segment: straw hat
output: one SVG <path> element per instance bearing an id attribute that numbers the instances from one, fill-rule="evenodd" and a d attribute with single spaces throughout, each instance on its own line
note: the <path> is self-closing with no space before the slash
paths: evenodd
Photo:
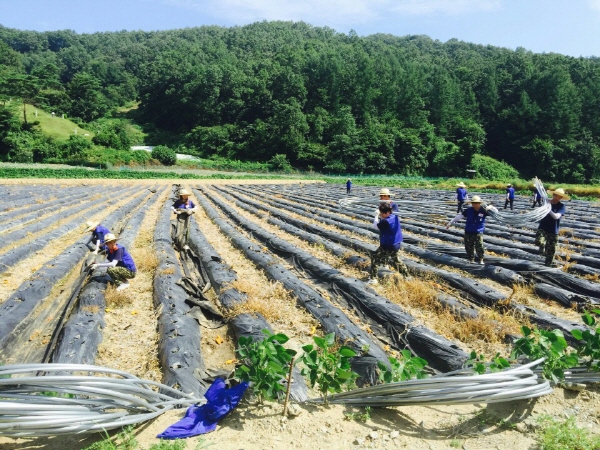
<path id="1" fill-rule="evenodd" d="M 570 196 L 566 194 L 563 188 L 559 188 L 553 191 L 548 189 L 548 193 L 551 195 L 559 195 L 562 199 L 567 200 L 571 199 L 570 198 Z"/>
<path id="2" fill-rule="evenodd" d="M 179 196 L 190 196 L 191 194 L 188 190 L 184 189 L 181 189 L 179 192 Z"/>
<path id="3" fill-rule="evenodd" d="M 104 239 L 104 243 L 108 243 L 108 242 L 120 240 L 114 234 L 110 233 L 109 233 L 105 235 Z"/>
<path id="4" fill-rule="evenodd" d="M 455 185 L 458 187 L 466 187 L 466 184 L 465 186 L 464 182 L 461 181 L 461 182 Z"/>
<path id="5" fill-rule="evenodd" d="M 85 231 L 83 232 L 89 232 L 95 229 L 99 224 L 99 222 L 89 221 L 87 221 L 85 225 L 86 227 Z"/>
<path id="6" fill-rule="evenodd" d="M 507 187 L 512 187 L 512 184 L 508 183 L 510 184 L 507 184 Z"/>
<path id="7" fill-rule="evenodd" d="M 474 195 L 471 200 L 471 203 L 480 203 L 482 202 L 480 197 L 476 195 Z"/>
<path id="8" fill-rule="evenodd" d="M 384 188 L 382 188 L 379 193 L 379 196 L 389 196 L 391 197 L 392 195 L 389 190 L 390 189 Z"/>

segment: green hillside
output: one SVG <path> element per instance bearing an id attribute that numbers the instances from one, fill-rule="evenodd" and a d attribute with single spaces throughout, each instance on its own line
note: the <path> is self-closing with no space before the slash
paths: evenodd
<path id="1" fill-rule="evenodd" d="M 30 123 L 37 121 L 39 122 L 39 126 L 43 133 L 57 140 L 68 140 L 70 136 L 76 134 L 82 136 L 89 136 L 90 140 L 94 136 L 93 132 L 87 131 L 68 119 L 64 119 L 59 115 L 52 117 L 51 112 L 47 112 L 28 104 L 26 107 L 27 121 Z M 23 120 L 22 107 L 15 111 L 17 112 L 21 121 Z"/>

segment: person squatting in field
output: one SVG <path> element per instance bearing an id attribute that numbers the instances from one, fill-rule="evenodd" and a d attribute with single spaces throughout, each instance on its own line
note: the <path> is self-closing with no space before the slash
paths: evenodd
<path id="1" fill-rule="evenodd" d="M 401 260 L 399 254 L 403 240 L 401 226 L 398 216 L 392 213 L 392 207 L 386 203 L 381 203 L 375 216 L 373 223 L 380 231 L 380 245 L 376 250 L 371 253 L 371 261 L 370 278 L 367 284 L 378 284 L 377 273 L 378 266 L 385 265 L 391 265 L 401 274 L 406 277 L 409 276 L 407 268 Z"/>
<path id="2" fill-rule="evenodd" d="M 535 238 L 535 243 L 539 248 L 540 254 L 545 256 L 545 266 L 552 266 L 553 260 L 555 255 L 558 242 L 558 237 L 561 217 L 565 215 L 566 211 L 566 207 L 561 200 L 569 200 L 570 198 L 561 187 L 553 191 L 548 191 L 552 196 L 550 203 L 551 209 L 547 215 L 540 221 Z"/>
<path id="3" fill-rule="evenodd" d="M 175 244 L 178 249 L 188 250 L 189 248 L 188 244 L 189 238 L 189 219 L 190 215 L 195 213 L 197 209 L 196 205 L 188 197 L 192 194 L 187 190 L 182 188 L 179 192 L 179 198 L 172 204 L 172 211 L 178 216 L 172 234 L 172 238 Z"/>
<path id="4" fill-rule="evenodd" d="M 107 248 L 106 258 L 108 262 L 104 263 L 95 263 L 90 266 L 91 270 L 101 267 L 107 267 L 107 273 L 119 291 L 126 289 L 131 286 L 127 280 L 135 278 L 137 270 L 135 263 L 131 255 L 127 252 L 126 248 L 117 244 L 118 237 L 110 233 L 105 236 L 105 241 Z"/>
<path id="5" fill-rule="evenodd" d="M 390 205 L 392 212 L 398 212 L 398 205 L 391 200 L 392 194 L 391 194 L 389 189 L 385 188 L 382 188 L 379 193 L 380 201 L 384 202 Z"/>
<path id="6" fill-rule="evenodd" d="M 463 204 L 467 201 L 469 197 L 466 189 L 466 185 L 462 182 L 461 182 L 456 185 L 457 187 L 456 192 L 455 199 L 457 202 L 457 214 L 461 212 L 462 210 Z"/>
<path id="7" fill-rule="evenodd" d="M 515 190 L 512 186 L 512 184 L 507 184 L 506 195 L 504 209 L 507 209 L 508 204 L 510 203 L 510 209 L 513 210 L 513 206 L 515 195 Z"/>
<path id="8" fill-rule="evenodd" d="M 483 243 L 483 233 L 485 229 L 485 220 L 489 214 L 487 210 L 498 211 L 492 204 L 485 207 L 482 206 L 480 196 L 474 195 L 471 201 L 471 207 L 465 209 L 454 218 L 445 226 L 447 230 L 453 223 L 466 218 L 464 239 L 464 243 L 467 256 L 470 262 L 475 262 L 474 255 L 476 254 L 478 259 L 478 263 L 484 265 L 483 259 L 485 251 Z"/>
<path id="9" fill-rule="evenodd" d="M 105 244 L 105 236 L 110 233 L 111 233 L 109 229 L 103 226 L 99 222 L 89 221 L 86 224 L 86 228 L 84 232 L 92 232 L 90 238 L 86 244 L 89 249 L 89 244 L 92 243 L 95 247 L 93 253 L 98 254 L 99 250 L 105 251 L 107 248 Z"/>

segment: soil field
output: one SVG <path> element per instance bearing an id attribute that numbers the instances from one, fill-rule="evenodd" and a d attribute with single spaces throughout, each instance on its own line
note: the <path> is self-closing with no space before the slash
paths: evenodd
<path id="1" fill-rule="evenodd" d="M 488 219 L 485 236 L 487 253 L 482 266 L 466 260 L 460 223 L 446 230 L 445 224 L 457 214 L 452 192 L 404 189 L 393 192 L 399 205 L 404 238 L 401 256 L 411 275 L 404 278 L 383 266 L 379 285 L 367 285 L 370 252 L 378 246 L 378 235 L 372 223 L 379 188 L 355 187 L 351 195 L 374 200 L 372 205 L 339 205 L 347 193 L 337 184 L 284 182 L 145 180 L 3 180 L 0 184 L 0 320 L 0 364 L 55 362 L 95 364 L 120 370 L 203 396 L 206 374 L 216 369 L 232 371 L 235 367 L 235 344 L 250 323 L 258 332 L 264 326 L 291 337 L 286 346 L 299 350 L 316 336 L 334 332 L 339 340 L 359 352 L 355 368 L 364 381 L 376 382 L 376 363 L 407 349 L 428 361 L 432 374 L 461 368 L 472 350 L 489 358 L 498 353 L 507 356 L 523 325 L 570 332 L 587 329 L 580 316 L 600 304 L 600 206 L 596 203 L 569 201 L 563 221 L 556 268 L 547 268 L 534 243 L 535 228 L 505 226 Z M 562 421 L 572 417 L 577 425 L 597 434 L 600 421 L 600 389 L 589 384 L 583 392 L 555 388 L 551 394 L 537 399 L 493 404 L 415 406 L 363 409 L 341 405 L 319 406 L 298 402 L 294 414 L 283 420 L 281 403 L 258 404 L 249 392 L 236 410 L 219 423 L 216 432 L 186 441 L 187 448 L 252 449 L 272 448 L 351 449 L 536 449 L 545 416 Z M 82 281 L 81 268 L 94 258 L 86 244 L 90 236 L 84 225 L 88 220 L 101 223 L 118 235 L 137 263 L 138 271 L 128 290 L 116 291 L 102 267 Z M 83 449 L 104 437 L 99 435 L 17 438 L 0 436 L 0 449 Z M 189 249 L 170 234 L 175 215 L 169 211 L 179 187 L 189 189 L 198 209 L 189 222 Z M 134 434 L 143 450 L 159 442 L 155 436 L 183 416 L 185 410 L 174 410 L 136 428 Z M 225 324 L 217 324 L 197 306 L 199 297 L 223 314 Z M 296 373 L 292 397 L 319 397 L 315 391 L 305 389 Z M 508 215 L 531 211 L 530 198 L 516 198 L 514 211 L 501 211 Z M 481 194 L 486 201 L 502 207 L 503 195 Z M 196 289 L 182 288 L 183 277 Z M 209 280 L 212 288 L 199 295 Z M 167 325 L 177 323 L 176 333 Z"/>

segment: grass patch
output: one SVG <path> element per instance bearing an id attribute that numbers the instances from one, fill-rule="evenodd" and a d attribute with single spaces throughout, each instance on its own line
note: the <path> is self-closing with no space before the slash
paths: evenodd
<path id="1" fill-rule="evenodd" d="M 159 263 L 154 247 L 150 247 L 144 246 L 145 247 L 134 248 L 131 252 L 134 259 L 136 263 L 136 266 L 139 271 L 153 273 L 157 268 Z M 173 274 L 175 269 L 170 269 L 173 270 Z"/>
<path id="2" fill-rule="evenodd" d="M 540 420 L 542 428 L 538 438 L 541 450 L 596 450 L 600 449 L 600 436 L 591 434 L 589 430 L 578 427 L 575 423 L 575 418 L 571 417 L 562 422 L 548 416 L 544 416 Z"/>
<path id="3" fill-rule="evenodd" d="M 111 283 L 107 287 L 105 291 L 105 300 L 107 308 L 121 308 L 132 303 L 132 299 L 128 295 L 126 291 L 117 291 L 115 285 Z"/>
<path id="4" fill-rule="evenodd" d="M 26 111 L 27 121 L 30 123 L 37 121 L 42 132 L 51 137 L 58 140 L 68 140 L 70 136 L 76 134 L 84 137 L 87 133 L 90 140 L 94 136 L 93 132 L 84 129 L 68 119 L 62 119 L 62 115 L 58 115 L 52 117 L 51 113 L 46 112 L 32 105 L 26 104 Z M 19 115 L 22 121 L 22 110 Z M 37 118 L 35 114 L 36 109 L 38 113 Z"/>

